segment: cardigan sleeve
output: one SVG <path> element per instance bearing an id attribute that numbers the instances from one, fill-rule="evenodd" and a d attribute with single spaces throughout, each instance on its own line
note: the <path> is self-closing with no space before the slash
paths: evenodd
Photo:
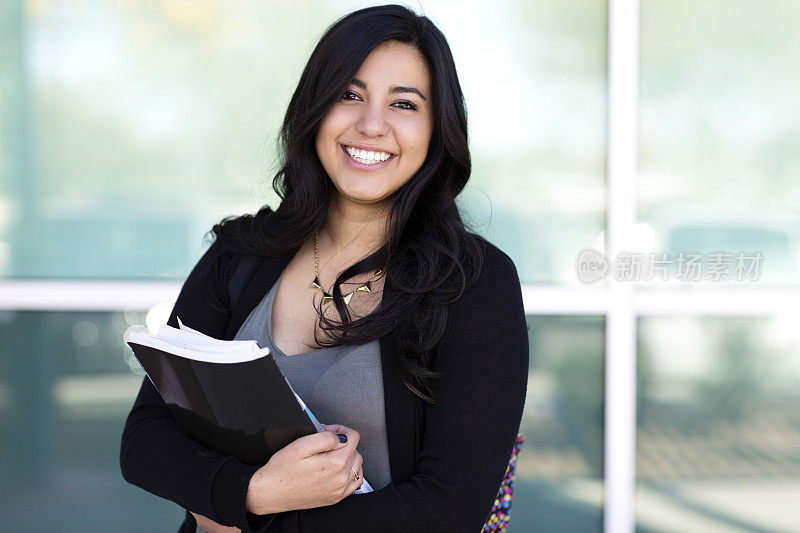
<path id="1" fill-rule="evenodd" d="M 426 408 L 422 446 L 415 474 L 409 479 L 367 494 L 350 496 L 331 506 L 285 512 L 270 516 L 262 523 L 252 519 L 243 531 L 262 531 L 286 533 L 309 533 L 321 531 L 362 532 L 404 532 L 409 531 L 478 532 L 486 520 L 504 475 L 520 424 L 526 393 L 529 354 L 528 335 L 518 274 L 512 260 L 504 253 L 490 244 L 480 279 L 451 307 L 447 330 L 439 345 L 436 367 L 445 377 L 434 381 L 432 389 L 438 403 Z"/>
<path id="2" fill-rule="evenodd" d="M 206 516 L 219 523 L 240 525 L 245 515 L 245 497 L 250 478 L 258 468 L 203 446 L 184 434 L 161 397 L 149 379 L 145 376 L 137 397 L 125 423 L 120 446 L 120 467 L 125 480 L 158 496 L 171 500 L 184 508 Z M 178 327 L 177 316 L 188 326 L 201 330 L 220 339 L 230 318 L 230 311 L 223 308 L 228 305 L 226 281 L 234 264 L 230 254 L 220 253 L 219 241 L 215 241 L 202 257 L 186 279 L 168 321 L 169 326 Z M 187 512 L 187 520 L 193 520 Z"/>

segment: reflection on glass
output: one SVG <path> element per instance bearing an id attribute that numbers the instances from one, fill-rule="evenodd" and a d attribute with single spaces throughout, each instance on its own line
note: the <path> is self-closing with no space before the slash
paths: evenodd
<path id="1" fill-rule="evenodd" d="M 54 524 L 65 533 L 86 531 L 89 523 L 91 531 L 119 531 L 121 523 L 129 531 L 162 531 L 181 522 L 184 513 L 179 507 L 128 484 L 122 479 L 119 467 L 119 446 L 123 425 L 143 378 L 130 365 L 128 348 L 122 342 L 124 330 L 144 319 L 144 313 L 12 312 L 0 312 L 0 513 L 4 524 L 14 524 L 14 530 L 23 533 L 51 530 Z"/>
<path id="2" fill-rule="evenodd" d="M 796 53 L 800 44 L 796 25 L 800 12 L 800 3 L 792 0 L 776 0 L 767 4 L 750 0 L 736 2 L 735 10 L 724 0 L 702 2 L 653 0 L 641 3 L 641 81 L 639 213 L 642 221 L 652 226 L 656 239 L 655 252 L 759 252 L 764 256 L 762 272 L 757 284 L 800 283 L 800 178 L 800 104 L 796 95 L 800 80 Z M 753 283 L 732 283 L 734 287 L 746 287 Z"/>
<path id="3" fill-rule="evenodd" d="M 490 4 L 475 1 L 474 16 L 452 9 L 450 2 L 425 2 L 425 11 L 446 23 L 443 29 L 453 49 L 468 107 L 473 168 L 472 179 L 459 203 L 466 207 L 467 216 L 486 237 L 514 257 L 523 282 L 577 285 L 574 266 L 578 250 L 593 244 L 605 221 L 605 165 L 606 0 L 576 0 L 537 2 L 507 0 Z"/>
<path id="4" fill-rule="evenodd" d="M 604 378 L 603 319 L 599 317 L 528 317 L 531 347 L 530 368 L 526 403 L 521 430 L 526 438 L 518 459 L 510 531 L 550 533 L 556 531 L 601 532 L 603 511 L 603 444 Z"/>
<path id="5" fill-rule="evenodd" d="M 665 533 L 695 531 L 790 533 L 797 530 L 800 515 L 800 433 L 800 337 L 797 326 L 799 316 L 773 318 L 640 318 L 639 384 L 636 518 L 639 533 Z"/>
<path id="6" fill-rule="evenodd" d="M 275 169 L 274 139 L 310 46 L 334 19 L 365 4 L 361 1 L 240 2 L 233 8 L 221 0 L 200 3 L 150 2 L 27 2 L 13 0 L 0 9 L 0 21 L 10 67 L 0 70 L 0 115 L 6 117 L 0 146 L 5 164 L 0 171 L 0 276 L 43 278 L 183 278 L 202 252 L 201 235 L 223 216 L 254 211 L 263 204 L 278 205 L 269 185 Z M 576 252 L 596 239 L 604 218 L 605 1 L 527 2 L 508 0 L 453 9 L 452 1 L 426 0 L 423 11 L 438 23 L 451 44 L 468 105 L 474 178 L 461 200 L 467 221 L 516 259 L 523 281 L 576 283 L 573 267 Z"/>

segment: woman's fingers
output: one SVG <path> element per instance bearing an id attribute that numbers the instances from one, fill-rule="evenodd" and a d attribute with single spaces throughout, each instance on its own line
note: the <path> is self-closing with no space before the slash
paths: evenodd
<path id="1" fill-rule="evenodd" d="M 356 452 L 353 463 L 350 470 L 350 480 L 345 491 L 345 495 L 350 495 L 358 489 L 363 482 L 363 459 L 361 455 Z"/>
<path id="2" fill-rule="evenodd" d="M 360 468 L 363 463 L 363 459 L 360 453 L 356 451 L 355 451 L 351 458 L 350 462 L 349 464 L 350 468 L 355 468 L 353 469 L 357 470 Z"/>
<path id="3" fill-rule="evenodd" d="M 363 459 L 359 452 L 355 452 L 349 465 L 349 474 L 353 479 L 358 474 L 359 479 L 353 481 L 358 481 L 360 486 L 362 471 Z"/>
<path id="4" fill-rule="evenodd" d="M 357 472 L 359 477 L 359 483 L 361 480 L 363 468 L 363 457 L 357 451 L 354 457 L 353 464 L 351 468 Z"/>
<path id="5" fill-rule="evenodd" d="M 361 485 L 363 460 L 356 450 L 361 436 L 356 431 L 343 425 L 326 425 L 324 431 L 299 438 L 272 455 L 266 465 L 252 476 L 247 494 L 246 505 L 248 510 L 257 514 L 265 514 L 294 509 L 304 509 L 332 505 L 354 492 Z"/>
<path id="6" fill-rule="evenodd" d="M 292 443 L 303 457 L 309 457 L 319 453 L 337 450 L 347 446 L 347 442 L 336 433 L 331 431 L 326 431 L 301 437 Z"/>
<path id="7" fill-rule="evenodd" d="M 346 426 L 336 424 L 330 425 L 326 425 L 322 424 L 328 432 L 332 432 L 345 435 L 347 438 L 347 443 L 355 445 L 356 447 L 360 439 L 360 434 L 355 430 Z"/>
<path id="8" fill-rule="evenodd" d="M 358 454 L 357 449 L 357 445 L 359 441 L 359 436 L 357 432 L 348 428 L 341 427 L 343 431 L 347 431 L 347 443 L 341 447 L 336 449 L 330 450 L 321 455 L 321 459 L 327 462 L 334 467 L 337 471 L 344 472 L 348 470 L 352 464 L 354 455 Z"/>

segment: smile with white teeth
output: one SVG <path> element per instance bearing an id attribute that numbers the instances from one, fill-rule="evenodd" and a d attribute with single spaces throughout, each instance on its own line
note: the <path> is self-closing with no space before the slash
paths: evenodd
<path id="1" fill-rule="evenodd" d="M 385 152 L 376 152 L 345 146 L 345 150 L 352 158 L 361 163 L 366 164 L 376 164 L 384 161 L 390 158 L 393 154 Z"/>

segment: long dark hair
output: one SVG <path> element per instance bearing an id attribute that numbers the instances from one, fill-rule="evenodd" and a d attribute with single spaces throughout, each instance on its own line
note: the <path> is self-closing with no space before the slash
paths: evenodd
<path id="1" fill-rule="evenodd" d="M 481 238 L 467 229 L 454 200 L 468 182 L 472 166 L 468 147 L 466 106 L 448 43 L 440 30 L 428 19 L 401 5 L 384 5 L 357 10 L 341 18 L 327 29 L 309 58 L 287 110 L 281 130 L 279 146 L 282 166 L 273 179 L 273 187 L 282 201 L 275 212 L 265 205 L 257 214 L 225 218 L 210 231 L 225 251 L 259 257 L 282 256 L 297 250 L 322 227 L 335 188 L 322 166 L 315 149 L 315 137 L 325 113 L 338 101 L 371 51 L 388 40 L 400 41 L 419 51 L 426 61 L 431 78 L 434 127 L 425 162 L 408 182 L 391 196 L 386 229 L 387 241 L 379 250 L 343 271 L 336 279 L 332 293 L 341 321 L 331 321 L 317 308 L 320 328 L 326 332 L 327 339 L 316 339 L 319 346 L 366 343 L 401 327 L 402 353 L 401 362 L 415 379 L 405 385 L 426 402 L 434 403 L 428 381 L 439 375 L 433 369 L 437 345 L 444 333 L 448 315 L 448 305 L 458 299 L 462 292 L 477 279 L 483 262 Z M 343 301 L 340 284 L 359 274 L 384 268 L 386 284 L 392 284 L 392 297 L 384 297 L 374 312 L 354 320 Z"/>

